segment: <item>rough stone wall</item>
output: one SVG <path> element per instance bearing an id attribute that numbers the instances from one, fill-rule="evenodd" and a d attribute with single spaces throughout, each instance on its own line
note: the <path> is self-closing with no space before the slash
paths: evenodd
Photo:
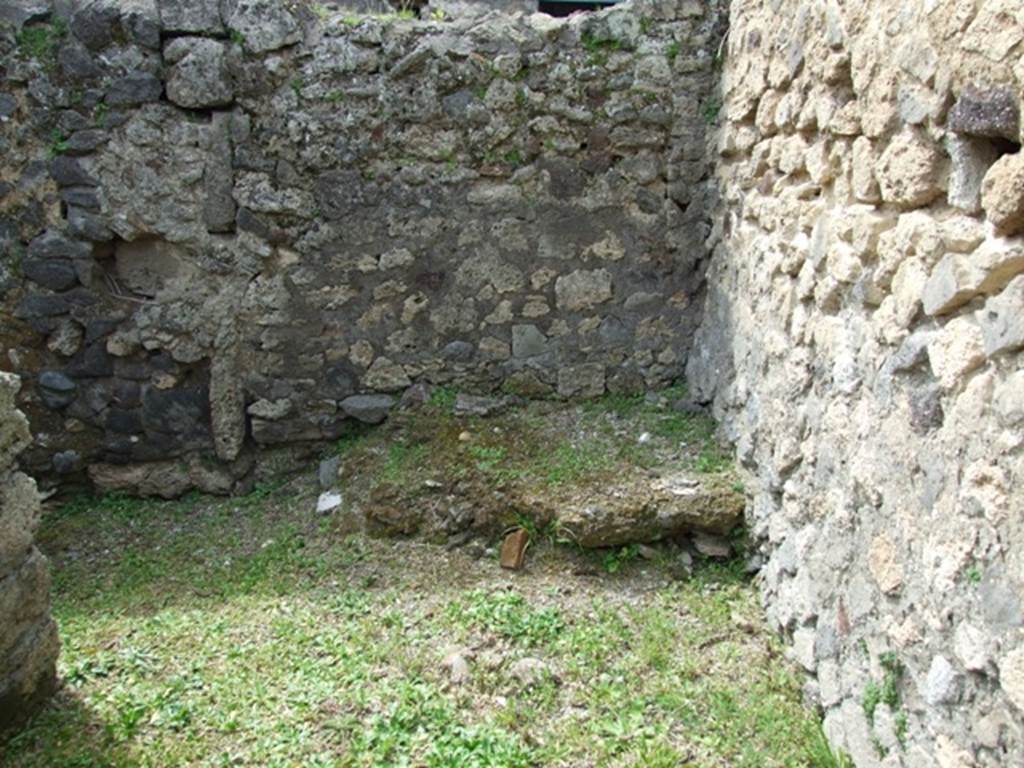
<path id="1" fill-rule="evenodd" d="M 15 397 L 19 388 L 18 378 L 0 372 L 0 738 L 9 729 L 22 723 L 56 688 L 57 628 L 49 613 L 49 576 L 46 560 L 32 542 L 40 513 L 39 498 L 34 481 L 14 468 L 16 455 L 30 443 L 28 421 L 16 408 Z"/>
<path id="2" fill-rule="evenodd" d="M 656 387 L 681 375 L 702 305 L 707 212 L 704 107 L 715 84 L 716 5 L 690 0 L 647 0 L 568 20 L 512 14 L 438 22 L 332 14 L 321 6 L 265 0 L 36 2 L 8 21 L 1 39 L 4 93 L 0 100 L 0 237 L 6 253 L 0 278 L 0 343 L 9 350 L 1 365 L 26 376 L 24 404 L 38 440 L 26 458 L 33 474 L 88 472 L 101 486 L 172 495 L 193 487 L 227 492 L 250 470 L 254 448 L 314 443 L 338 437 L 362 403 L 345 404 L 353 394 L 394 395 L 422 379 L 470 390 L 572 397 Z"/>
<path id="3" fill-rule="evenodd" d="M 688 368 L 693 388 L 714 405 L 752 478 L 752 528 L 766 559 L 761 576 L 768 615 L 791 642 L 792 655 L 811 675 L 808 691 L 826 711 L 826 733 L 861 766 L 1004 766 L 1024 764 L 1024 494 L 1024 172 L 1019 113 L 1024 84 L 1024 10 L 1018 0 L 859 0 L 737 0 L 732 2 L 717 153 L 721 202 L 714 235 L 706 314 Z"/>

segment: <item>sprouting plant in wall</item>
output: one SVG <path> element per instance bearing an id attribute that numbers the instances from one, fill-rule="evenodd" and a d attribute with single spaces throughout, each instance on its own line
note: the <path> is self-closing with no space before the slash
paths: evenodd
<path id="1" fill-rule="evenodd" d="M 433 389 L 430 395 L 428 405 L 434 412 L 441 413 L 450 413 L 456 401 L 457 394 L 455 390 L 444 386 L 438 386 Z"/>
<path id="2" fill-rule="evenodd" d="M 901 698 L 899 686 L 904 674 L 904 665 L 892 651 L 880 654 L 879 661 L 883 671 L 882 681 L 870 680 L 865 688 L 862 698 L 862 708 L 869 723 L 874 726 L 877 707 L 881 704 L 885 704 L 893 714 L 895 736 L 900 745 L 904 744 L 908 724 L 906 715 L 901 708 Z M 876 740 L 876 747 L 880 755 L 884 754 L 884 748 Z"/>
<path id="3" fill-rule="evenodd" d="M 303 79 L 297 76 L 290 80 L 289 85 L 291 89 L 297 97 L 301 99 L 303 89 L 305 84 Z"/>
<path id="4" fill-rule="evenodd" d="M 621 41 L 614 39 L 598 37 L 592 33 L 584 33 L 581 37 L 581 43 L 583 47 L 589 55 L 588 59 L 589 63 L 595 66 L 603 66 L 607 64 L 610 53 L 621 49 L 622 45 Z"/>
<path id="5" fill-rule="evenodd" d="M 47 65 L 53 64 L 60 41 L 67 33 L 67 25 L 63 18 L 56 17 L 51 23 L 35 26 L 25 27 L 16 35 L 16 43 L 21 54 Z"/>
<path id="6" fill-rule="evenodd" d="M 344 92 L 336 89 L 328 92 L 324 97 L 324 101 L 330 103 L 339 103 L 345 100 Z"/>
<path id="7" fill-rule="evenodd" d="M 231 42 L 239 46 L 244 47 L 246 43 L 245 35 L 241 31 L 231 28 L 233 29 L 229 29 L 229 38 Z"/>
<path id="8" fill-rule="evenodd" d="M 445 164 L 446 168 L 449 172 L 454 171 L 457 167 L 457 161 L 454 152 L 450 149 L 446 149 L 440 155 Z"/>
<path id="9" fill-rule="evenodd" d="M 442 22 L 447 19 L 447 15 L 443 8 L 436 8 L 431 11 L 430 16 L 430 20 L 437 22 Z"/>
<path id="10" fill-rule="evenodd" d="M 519 149 L 512 149 L 504 155 L 504 161 L 509 165 L 515 168 L 517 168 L 523 164 L 523 158 Z"/>
<path id="11" fill-rule="evenodd" d="M 905 749 L 906 745 L 906 737 L 908 726 L 908 719 L 906 713 L 900 710 L 894 717 L 894 733 L 900 746 Z"/>
<path id="12" fill-rule="evenodd" d="M 55 157 L 67 151 L 68 147 L 67 138 L 59 128 L 54 128 L 51 134 L 51 139 L 49 147 L 49 153 L 51 157 Z"/>
<path id="13" fill-rule="evenodd" d="M 681 44 L 677 41 L 673 41 L 666 47 L 666 58 L 670 64 L 675 62 L 681 51 Z"/>
<path id="14" fill-rule="evenodd" d="M 519 108 L 524 108 L 527 106 L 529 99 L 525 88 L 519 88 L 516 92 L 515 99 L 516 103 Z"/>
<path id="15" fill-rule="evenodd" d="M 646 104 L 651 104 L 655 103 L 660 99 L 657 93 L 653 91 L 644 89 L 636 89 L 635 92 L 638 97 Z"/>
<path id="16" fill-rule="evenodd" d="M 717 120 L 720 113 L 722 104 L 718 98 L 710 98 L 703 103 L 702 110 L 702 115 L 705 121 L 709 125 L 714 124 Z"/>
<path id="17" fill-rule="evenodd" d="M 96 126 L 101 128 L 105 127 L 107 116 L 109 111 L 109 107 L 105 101 L 101 101 L 93 108 L 93 119 Z"/>
<path id="18" fill-rule="evenodd" d="M 964 573 L 965 577 L 969 584 L 974 585 L 980 584 L 983 575 L 981 569 L 975 564 L 966 569 Z"/>

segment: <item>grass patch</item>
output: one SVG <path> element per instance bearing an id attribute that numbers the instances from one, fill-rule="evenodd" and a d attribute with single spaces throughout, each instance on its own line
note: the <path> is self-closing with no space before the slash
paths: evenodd
<path id="1" fill-rule="evenodd" d="M 620 571 L 614 579 L 573 575 L 573 549 L 531 548 L 531 572 L 517 575 L 514 590 L 496 563 L 423 545 L 345 536 L 309 512 L 318 492 L 313 477 L 277 487 L 261 486 L 245 499 L 188 498 L 172 502 L 134 500 L 117 494 L 73 499 L 44 516 L 39 541 L 52 561 L 54 608 L 64 646 L 59 668 L 67 687 L 0 755 L 3 768 L 166 765 L 311 766 L 343 768 L 358 766 L 737 766 L 749 768 L 842 766 L 826 760 L 818 721 L 801 706 L 799 679 L 779 658 L 781 647 L 770 633 L 751 635 L 736 622 L 760 624 L 757 593 L 733 566 L 701 565 L 691 582 L 670 582 L 656 573 L 657 564 Z M 497 662 L 470 656 L 470 680 L 453 688 L 440 661 L 448 647 L 485 648 Z M 541 683 L 524 690 L 509 670 L 524 655 L 538 656 L 552 673 Z M 415 442 L 400 449 L 401 463 L 412 460 Z"/>
<path id="2" fill-rule="evenodd" d="M 457 395 L 454 389 L 439 386 L 434 388 L 431 392 L 428 404 L 431 409 L 436 413 L 450 413 L 454 407 Z"/>
<path id="3" fill-rule="evenodd" d="M 430 448 L 422 443 L 397 442 L 388 446 L 386 459 L 381 472 L 383 479 L 390 482 L 397 482 L 405 480 L 409 474 L 422 467 Z"/>
<path id="4" fill-rule="evenodd" d="M 564 627 L 564 623 L 557 609 L 548 607 L 535 608 L 519 593 L 505 590 L 492 592 L 477 590 L 468 594 L 464 599 L 454 602 L 449 608 L 449 614 L 454 620 L 489 631 L 509 640 L 529 646 L 541 645 L 552 640 Z"/>
<path id="5" fill-rule="evenodd" d="M 564 442 L 555 446 L 550 454 L 539 460 L 534 467 L 534 473 L 545 483 L 552 486 L 566 485 L 603 472 L 610 469 L 613 464 L 613 456 L 601 445 L 578 445 Z"/>

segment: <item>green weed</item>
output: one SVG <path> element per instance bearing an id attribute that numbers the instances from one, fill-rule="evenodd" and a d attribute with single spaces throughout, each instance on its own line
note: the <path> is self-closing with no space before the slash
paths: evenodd
<path id="1" fill-rule="evenodd" d="M 977 585 L 981 583 L 983 576 L 982 570 L 976 565 L 972 565 L 965 570 L 965 577 L 968 583 L 972 585 Z"/>
<path id="2" fill-rule="evenodd" d="M 431 409 L 436 412 L 450 414 L 454 407 L 457 396 L 457 392 L 450 388 L 439 386 L 432 389 L 428 403 Z"/>
<path id="3" fill-rule="evenodd" d="M 885 703 L 895 714 L 899 712 L 900 704 L 899 684 L 903 674 L 903 665 L 893 653 L 883 653 L 880 658 L 880 663 L 884 670 L 883 678 L 880 683 L 873 680 L 869 681 L 862 696 L 862 707 L 869 722 L 873 724 L 878 704 Z"/>
<path id="4" fill-rule="evenodd" d="M 508 457 L 508 452 L 506 448 L 499 446 L 484 446 L 472 445 L 467 448 L 467 452 L 475 460 L 477 469 L 482 472 L 489 473 L 496 471 L 500 466 Z"/>
<path id="5" fill-rule="evenodd" d="M 58 128 L 54 128 L 51 134 L 51 140 L 49 148 L 49 153 L 51 157 L 55 157 L 66 152 L 68 148 L 67 138 Z"/>
<path id="6" fill-rule="evenodd" d="M 53 64 L 61 41 L 67 34 L 67 24 L 62 18 L 55 18 L 52 23 L 25 27 L 16 35 L 16 43 L 20 52 L 24 57 L 33 59 L 48 66 Z"/>
<path id="7" fill-rule="evenodd" d="M 614 574 L 621 570 L 623 566 L 638 559 L 639 555 L 639 546 L 636 544 L 629 544 L 607 553 L 603 556 L 602 563 L 605 571 L 610 574 Z"/>
<path id="8" fill-rule="evenodd" d="M 607 64 L 610 52 L 621 50 L 622 44 L 619 40 L 598 37 L 590 33 L 586 33 L 581 36 L 581 44 L 588 54 L 588 61 L 591 65 L 598 66 L 603 66 Z"/>
<path id="9" fill-rule="evenodd" d="M 93 119 L 96 126 L 101 128 L 105 127 L 106 121 L 109 111 L 109 105 L 104 101 L 100 101 L 95 107 L 93 111 Z"/>
<path id="10" fill-rule="evenodd" d="M 406 478 L 409 473 L 422 466 L 429 452 L 429 447 L 422 443 L 398 442 L 392 444 L 388 447 L 386 460 L 381 472 L 384 479 L 389 482 L 397 483 Z"/>
<path id="11" fill-rule="evenodd" d="M 473 590 L 462 600 L 449 607 L 449 614 L 463 623 L 476 626 L 516 642 L 529 646 L 541 645 L 554 639 L 564 627 L 564 621 L 556 608 L 533 608 L 520 593 L 509 591 L 495 591 Z"/>
<path id="12" fill-rule="evenodd" d="M 586 445 L 576 446 L 566 441 L 555 446 L 549 454 L 540 459 L 535 469 L 541 480 L 549 485 L 556 486 L 577 482 L 585 477 L 592 476 L 609 470 L 613 464 L 614 457 L 604 447 L 596 445 Z"/>
<path id="13" fill-rule="evenodd" d="M 363 445 L 373 430 L 373 426 L 357 422 L 349 427 L 345 434 L 340 437 L 335 443 L 333 447 L 328 453 L 328 455 L 334 455 L 343 456 L 350 453 Z"/>
<path id="14" fill-rule="evenodd" d="M 717 98 L 710 98 L 705 101 L 702 106 L 701 113 L 707 125 L 712 125 L 717 122 L 722 106 L 721 101 Z"/>

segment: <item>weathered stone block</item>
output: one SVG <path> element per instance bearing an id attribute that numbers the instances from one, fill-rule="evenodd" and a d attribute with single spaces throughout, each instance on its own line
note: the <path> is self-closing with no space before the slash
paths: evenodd
<path id="1" fill-rule="evenodd" d="M 951 166 L 947 196 L 950 204 L 968 213 L 975 214 L 981 210 L 981 199 L 982 185 L 986 174 L 998 157 L 996 149 L 987 141 L 963 137 L 952 134 L 946 138 L 946 147 L 951 159 Z"/>
<path id="2" fill-rule="evenodd" d="M 172 65 L 167 76 L 167 96 L 170 101 L 184 108 L 201 109 L 223 106 L 231 103 L 234 98 L 233 79 L 228 66 L 228 45 L 219 41 L 198 37 L 194 38 L 174 38 L 164 48 L 165 61 Z"/>
<path id="3" fill-rule="evenodd" d="M 977 312 L 976 316 L 982 331 L 986 355 L 992 356 L 1024 347 L 1024 275 L 1011 281 L 1003 292 L 987 301 L 984 308 Z"/>
<path id="4" fill-rule="evenodd" d="M 988 239 L 972 254 L 948 254 L 938 263 L 925 284 L 922 293 L 922 304 L 927 315 L 939 315 L 946 314 L 962 306 L 977 296 L 997 292 L 1007 285 L 1012 278 L 1024 271 L 1024 245 L 1012 241 Z"/>
<path id="5" fill-rule="evenodd" d="M 981 203 L 987 216 L 1001 235 L 1013 235 L 1024 232 L 1024 153 L 1003 156 L 987 171 L 982 184 Z"/>
<path id="6" fill-rule="evenodd" d="M 65 407 L 75 400 L 77 393 L 77 386 L 73 380 L 63 373 L 56 371 L 44 371 L 39 375 L 38 386 L 40 396 L 46 406 L 55 410 Z"/>
<path id="7" fill-rule="evenodd" d="M 1016 371 L 1008 376 L 996 389 L 993 398 L 993 404 L 997 413 L 1004 425 L 1009 426 L 1020 425 L 1024 420 L 1024 371 Z"/>
<path id="8" fill-rule="evenodd" d="M 898 558 L 898 554 L 894 545 L 887 535 L 882 534 L 874 538 L 869 549 L 868 560 L 871 573 L 882 592 L 889 594 L 898 592 L 903 584 L 903 570 Z"/>
<path id="9" fill-rule="evenodd" d="M 169 32 L 199 33 L 211 35 L 223 34 L 224 30 L 220 12 L 220 0 L 160 0 L 159 4 L 160 18 L 163 28 Z"/>
<path id="10" fill-rule="evenodd" d="M 966 375 L 980 366 L 985 362 L 984 344 L 980 327 L 971 317 L 958 317 L 949 321 L 931 340 L 928 345 L 928 352 L 932 370 L 942 386 L 946 389 L 952 388 L 961 382 Z"/>
<path id="11" fill-rule="evenodd" d="M 112 82 L 108 88 L 105 99 L 106 103 L 112 106 L 135 106 L 160 100 L 163 90 L 163 85 L 157 77 L 150 73 L 141 71 L 131 73 Z"/>
<path id="12" fill-rule="evenodd" d="M 216 233 L 231 232 L 235 227 L 237 207 L 233 195 L 232 145 L 230 139 L 230 118 L 228 114 L 217 112 L 213 116 L 208 137 L 208 150 L 204 171 L 203 181 L 206 200 L 203 210 L 203 215 L 207 230 Z"/>
<path id="13" fill-rule="evenodd" d="M 245 409 L 245 398 L 239 359 L 233 348 L 229 347 L 215 356 L 210 368 L 210 388 L 209 392 L 211 421 L 215 447 L 218 457 L 225 461 L 232 461 L 237 458 L 244 444 L 246 432 Z"/>
<path id="14" fill-rule="evenodd" d="M 537 357 L 544 354 L 547 350 L 547 337 L 534 325 L 513 325 L 512 330 L 512 353 L 514 357 L 519 358 Z"/>
<path id="15" fill-rule="evenodd" d="M 601 396 L 605 390 L 605 367 L 600 364 L 583 364 L 561 368 L 558 373 L 558 392 L 560 396 L 568 398 L 573 397 L 591 398 Z"/>
<path id="16" fill-rule="evenodd" d="M 875 167 L 877 160 L 873 149 L 871 140 L 866 137 L 862 136 L 855 140 L 852 147 L 851 166 L 851 179 L 852 189 L 855 199 L 861 202 L 877 202 L 881 200 L 881 195 L 878 182 L 875 176 Z"/>
<path id="17" fill-rule="evenodd" d="M 242 35 L 246 49 L 255 53 L 264 53 L 297 43 L 302 37 L 302 31 L 297 18 L 288 5 L 272 0 L 223 0 L 221 10 L 223 20 L 229 29 Z"/>
<path id="18" fill-rule="evenodd" d="M 1001 657 L 998 664 L 999 668 L 999 681 L 1001 687 L 1009 699 L 1019 710 L 1024 711 L 1024 645 L 1008 652 Z"/>
<path id="19" fill-rule="evenodd" d="M 57 291 L 69 289 L 78 283 L 77 273 L 74 267 L 69 261 L 46 259 L 36 259 L 26 258 L 22 263 L 22 270 L 25 277 L 46 288 Z"/>
<path id="20" fill-rule="evenodd" d="M 941 179 L 943 170 L 941 154 L 931 140 L 916 130 L 906 129 L 894 138 L 879 158 L 875 169 L 883 200 L 905 208 L 922 207 L 942 195 Z"/>
<path id="21" fill-rule="evenodd" d="M 372 389 L 384 392 L 392 392 L 401 390 L 411 385 L 411 381 L 402 366 L 385 357 L 381 357 L 376 359 L 367 371 L 364 380 L 366 386 Z"/>
<path id="22" fill-rule="evenodd" d="M 950 130 L 970 136 L 990 138 L 1003 138 L 1010 141 L 1018 142 L 1020 129 L 1019 97 L 1009 88 L 980 89 L 967 86 L 960 95 L 948 115 L 947 124 Z"/>
<path id="23" fill-rule="evenodd" d="M 577 311 L 587 309 L 609 300 L 612 296 L 612 278 L 610 272 L 604 268 L 596 270 L 577 270 L 569 274 L 556 278 L 555 291 L 559 308 L 572 311 Z"/>
<path id="24" fill-rule="evenodd" d="M 355 395 L 341 401 L 340 408 L 346 415 L 368 424 L 378 424 L 384 421 L 396 402 L 394 398 L 388 395 Z"/>

